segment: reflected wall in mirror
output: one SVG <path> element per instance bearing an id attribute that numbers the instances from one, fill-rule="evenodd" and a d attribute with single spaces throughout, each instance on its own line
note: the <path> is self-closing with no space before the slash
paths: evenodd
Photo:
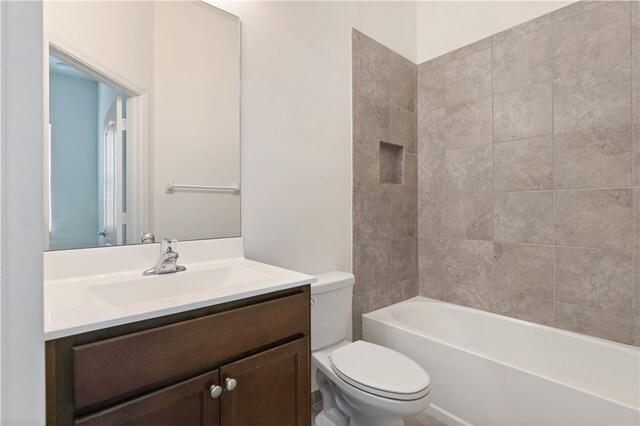
<path id="1" fill-rule="evenodd" d="M 44 192 L 45 250 L 50 250 L 141 243 L 142 234 L 152 234 L 157 242 L 166 237 L 184 240 L 240 236 L 240 23 L 238 18 L 201 1 L 51 1 L 44 3 L 45 45 L 49 45 L 49 58 L 44 78 L 48 95 L 45 105 L 45 173 Z"/>

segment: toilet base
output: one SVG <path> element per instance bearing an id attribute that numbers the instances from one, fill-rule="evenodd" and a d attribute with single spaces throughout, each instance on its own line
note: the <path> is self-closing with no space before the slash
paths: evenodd
<path id="1" fill-rule="evenodd" d="M 320 411 L 316 416 L 314 420 L 313 426 L 339 426 L 332 422 L 325 416 L 324 411 Z"/>
<path id="2" fill-rule="evenodd" d="M 372 419 L 361 419 L 361 421 L 365 421 L 367 423 L 357 423 L 357 420 L 352 418 L 349 422 L 349 426 L 404 426 L 404 422 L 402 419 L 398 420 L 383 420 L 382 423 L 371 423 Z M 320 411 L 315 418 L 313 426 L 341 426 L 331 421 L 324 413 L 324 411 Z"/>

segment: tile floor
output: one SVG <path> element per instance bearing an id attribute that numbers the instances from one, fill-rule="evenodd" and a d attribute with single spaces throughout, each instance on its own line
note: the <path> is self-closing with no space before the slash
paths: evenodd
<path id="1" fill-rule="evenodd" d="M 446 426 L 446 424 L 439 421 L 425 413 L 422 413 L 410 419 L 405 419 L 405 426 Z M 322 409 L 322 402 L 318 402 L 312 406 L 312 425 L 315 417 Z"/>

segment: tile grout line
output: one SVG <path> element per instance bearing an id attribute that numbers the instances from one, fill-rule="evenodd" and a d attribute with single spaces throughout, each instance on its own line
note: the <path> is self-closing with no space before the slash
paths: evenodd
<path id="1" fill-rule="evenodd" d="M 580 246 L 560 245 L 556 245 L 552 243 L 537 243 L 514 241 L 505 241 L 497 240 L 499 241 L 463 238 L 456 238 L 445 236 L 418 236 L 421 238 L 435 240 L 465 241 L 482 242 L 506 245 L 517 245 L 537 247 L 556 247 L 562 249 L 592 250 L 615 252 L 622 252 L 631 253 L 636 250 L 628 248 L 610 248 L 596 247 Z M 383 241 L 385 240 L 372 240 L 371 242 L 376 242 Z"/>
<path id="2" fill-rule="evenodd" d="M 552 44 L 550 53 L 551 57 L 551 73 L 552 77 L 551 84 L 551 126 L 552 130 L 551 135 L 552 141 L 552 154 L 551 158 L 552 162 L 552 188 L 555 189 L 556 177 L 556 173 L 555 130 L 555 112 L 554 108 L 555 94 L 554 88 L 555 76 L 554 57 L 553 50 L 555 31 L 555 24 L 552 16 L 551 29 L 551 42 Z M 554 191 L 552 196 L 553 236 L 553 260 L 552 264 L 553 296 L 553 325 L 557 326 L 556 301 L 556 265 L 557 233 L 556 202 L 556 192 Z"/>
<path id="3" fill-rule="evenodd" d="M 632 147 L 631 151 L 632 159 L 632 176 L 631 183 L 633 187 L 635 184 L 635 154 L 634 131 L 633 123 L 635 118 L 634 103 L 634 88 L 635 84 L 634 77 L 634 72 L 635 64 L 633 52 L 633 36 L 634 32 L 633 23 L 633 4 L 629 4 L 630 9 L 629 14 L 631 59 L 631 76 L 632 80 L 631 91 L 631 111 L 632 115 L 631 120 L 631 139 Z M 632 189 L 632 249 L 633 249 L 631 257 L 632 271 L 631 275 L 632 291 L 632 306 L 631 313 L 632 317 L 631 338 L 631 343 L 634 344 L 634 334 L 636 311 L 636 296 L 635 292 L 636 288 L 635 281 L 636 255 L 635 257 L 636 237 L 635 231 L 636 199 L 636 191 Z"/>
<path id="4" fill-rule="evenodd" d="M 495 84 L 494 79 L 495 75 L 494 70 L 494 50 L 493 35 L 491 41 L 490 53 L 491 57 L 491 115 L 492 133 L 491 137 L 492 145 L 491 143 L 492 157 L 492 194 L 495 193 L 495 120 L 494 112 L 495 106 Z M 495 204 L 492 199 L 492 223 L 493 221 L 491 242 L 492 254 L 492 291 L 490 301 L 492 312 L 496 310 L 494 305 L 495 301 L 496 282 L 495 246 L 495 229 L 496 225 L 495 212 Z"/>

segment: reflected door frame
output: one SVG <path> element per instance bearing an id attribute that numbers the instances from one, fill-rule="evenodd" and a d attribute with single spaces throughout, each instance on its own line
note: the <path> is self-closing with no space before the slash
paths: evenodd
<path id="1" fill-rule="evenodd" d="M 49 136 L 49 78 L 48 57 L 52 56 L 71 64 L 100 81 L 117 89 L 127 96 L 126 106 L 127 114 L 127 159 L 125 172 L 127 181 L 126 202 L 127 206 L 127 243 L 137 243 L 142 233 L 152 229 L 152 225 L 149 210 L 150 201 L 149 180 L 150 173 L 149 166 L 149 90 L 128 79 L 90 55 L 46 30 L 44 34 L 43 83 L 44 94 L 43 111 L 44 126 L 43 143 L 43 218 L 44 224 L 43 231 L 44 251 L 49 249 L 50 191 Z"/>

